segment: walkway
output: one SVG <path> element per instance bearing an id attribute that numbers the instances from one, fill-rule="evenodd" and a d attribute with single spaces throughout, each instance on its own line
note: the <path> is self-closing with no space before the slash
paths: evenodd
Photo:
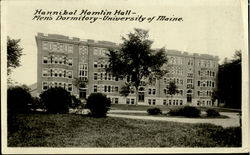
<path id="1" fill-rule="evenodd" d="M 235 127 L 240 126 L 238 113 L 230 112 L 220 112 L 221 115 L 224 115 L 230 117 L 228 118 L 215 118 L 211 119 L 207 118 L 200 119 L 202 118 L 187 118 L 169 117 L 164 117 L 144 116 L 127 115 L 123 113 L 146 113 L 145 111 L 129 110 L 110 110 L 107 116 L 114 117 L 118 117 L 134 119 L 150 120 L 161 121 L 182 122 L 180 123 L 209 123 L 224 127 Z M 118 114 L 121 113 L 123 114 Z"/>

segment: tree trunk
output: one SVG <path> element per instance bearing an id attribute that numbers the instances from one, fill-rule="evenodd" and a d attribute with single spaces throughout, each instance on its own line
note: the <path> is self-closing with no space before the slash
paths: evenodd
<path id="1" fill-rule="evenodd" d="M 136 107 L 138 104 L 138 88 L 136 88 L 136 93 L 135 98 L 136 96 L 135 103 Z"/>

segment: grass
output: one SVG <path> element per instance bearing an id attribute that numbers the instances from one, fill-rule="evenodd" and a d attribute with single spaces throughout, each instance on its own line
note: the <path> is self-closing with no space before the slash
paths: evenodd
<path id="1" fill-rule="evenodd" d="M 138 120 L 119 118 L 114 118 L 110 117 L 104 118 L 94 118 L 86 116 L 73 114 L 19 114 L 15 116 L 8 117 L 9 121 L 8 130 L 8 146 L 11 147 L 241 147 L 241 128 L 237 127 L 225 128 L 209 124 L 193 124 L 169 122 L 163 122 L 144 120 Z"/>
<path id="2" fill-rule="evenodd" d="M 147 109 L 154 107 L 160 108 L 163 111 L 169 111 L 171 109 L 175 109 L 180 107 L 182 106 L 175 106 L 159 105 L 150 106 L 146 105 L 134 105 L 128 104 L 130 105 L 126 104 L 112 104 L 111 106 L 111 110 L 134 110 L 147 111 Z M 218 111 L 219 112 L 240 112 L 240 110 L 238 109 L 223 108 L 219 107 L 197 107 L 199 110 L 204 111 L 208 110 L 209 109 L 214 109 Z"/>

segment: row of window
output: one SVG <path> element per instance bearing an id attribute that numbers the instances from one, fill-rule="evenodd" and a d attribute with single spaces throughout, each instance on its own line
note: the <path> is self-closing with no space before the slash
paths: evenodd
<path id="1" fill-rule="evenodd" d="M 94 68 L 108 68 L 109 63 L 106 61 L 95 61 L 94 64 Z"/>
<path id="2" fill-rule="evenodd" d="M 209 97 L 210 96 L 211 97 L 213 93 L 213 91 L 197 91 L 197 95 L 201 97 Z"/>
<path id="3" fill-rule="evenodd" d="M 167 100 L 165 98 L 163 101 L 163 105 L 174 105 L 178 106 L 179 105 L 183 105 L 183 100 L 173 99 L 169 99 L 167 104 Z"/>
<path id="4" fill-rule="evenodd" d="M 204 100 L 200 101 L 197 101 L 197 106 L 212 106 L 213 104 L 211 100 Z"/>
<path id="5" fill-rule="evenodd" d="M 62 87 L 62 88 L 66 89 L 66 90 L 71 92 L 73 89 L 72 83 L 68 83 L 62 82 L 53 81 L 47 82 L 49 81 L 43 81 L 42 84 L 42 89 L 45 90 L 46 90 L 51 87 Z"/>
<path id="6" fill-rule="evenodd" d="M 179 78 L 163 78 L 163 82 L 166 84 L 170 83 L 170 81 L 176 82 L 174 83 L 177 85 L 183 85 L 183 79 Z"/>
<path id="7" fill-rule="evenodd" d="M 69 58 L 65 56 L 53 55 L 49 56 L 43 56 L 43 64 L 54 64 L 65 65 L 72 66 L 73 64 L 73 58 Z"/>
<path id="8" fill-rule="evenodd" d="M 55 52 L 60 52 L 67 53 L 65 52 L 72 53 L 73 53 L 73 45 L 71 44 L 61 43 L 53 42 L 43 41 L 42 44 L 42 49 L 45 50 L 49 50 Z"/>
<path id="9" fill-rule="evenodd" d="M 113 76 L 112 75 L 112 74 L 104 72 L 100 72 L 96 73 L 95 71 L 94 76 L 94 78 L 92 79 L 97 80 L 103 80 L 114 81 L 118 81 L 118 78 Z"/>
<path id="10" fill-rule="evenodd" d="M 182 70 L 184 69 L 179 66 L 170 66 L 172 67 L 168 67 L 168 73 L 167 74 L 179 75 L 183 75 L 184 71 Z"/>
<path id="11" fill-rule="evenodd" d="M 118 86 L 106 85 L 94 85 L 93 88 L 93 92 L 110 92 L 108 93 L 113 92 L 118 93 L 119 89 L 119 87 Z"/>
<path id="12" fill-rule="evenodd" d="M 119 100 L 119 98 L 112 98 L 111 100 L 113 104 L 118 104 Z"/>
<path id="13" fill-rule="evenodd" d="M 168 56 L 168 62 L 169 64 L 173 64 L 182 65 L 184 61 L 184 58 L 182 57 L 172 56 Z"/>
<path id="14" fill-rule="evenodd" d="M 100 48 L 96 47 L 95 46 L 93 54 L 96 56 L 105 56 L 103 57 L 107 56 L 108 52 L 109 53 L 108 49 L 104 48 Z"/>
<path id="15" fill-rule="evenodd" d="M 178 91 L 180 91 L 174 95 L 183 96 L 183 90 L 179 89 Z M 167 93 L 167 89 L 165 87 L 163 90 L 164 95 L 169 95 Z"/>
<path id="16" fill-rule="evenodd" d="M 47 68 L 43 68 L 42 72 L 42 76 L 45 77 L 55 77 L 64 78 L 68 78 L 72 79 L 73 77 L 73 70 L 68 70 L 60 68 L 53 68 L 49 69 Z"/>
<path id="17" fill-rule="evenodd" d="M 210 77 L 215 77 L 215 72 L 214 71 L 206 70 L 208 71 L 205 70 L 203 71 L 198 71 L 198 75 L 201 77 L 205 76 Z"/>
<path id="18" fill-rule="evenodd" d="M 126 104 L 135 104 L 135 99 L 133 98 L 126 98 Z"/>
<path id="19" fill-rule="evenodd" d="M 215 82 L 213 81 L 208 81 L 204 80 L 202 81 L 198 81 L 197 86 L 204 87 L 215 87 Z"/>
<path id="20" fill-rule="evenodd" d="M 199 60 L 198 62 L 198 66 L 202 67 L 213 68 L 217 67 L 217 65 L 216 61 L 206 60 Z"/>

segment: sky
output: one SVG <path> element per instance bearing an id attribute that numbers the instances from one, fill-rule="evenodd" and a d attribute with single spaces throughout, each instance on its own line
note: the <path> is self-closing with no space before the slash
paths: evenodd
<path id="1" fill-rule="evenodd" d="M 233 57 L 235 50 L 244 50 L 244 37 L 241 8 L 241 4 L 239 0 L 190 0 L 188 4 L 185 0 L 132 0 L 124 0 L 118 1 L 112 0 L 108 0 L 103 3 L 97 0 L 87 1 L 74 0 L 68 1 L 64 0 L 60 1 L 22 1 L 13 0 L 2 2 L 2 9 L 4 25 L 7 35 L 14 39 L 21 39 L 20 45 L 23 49 L 24 54 L 21 58 L 21 66 L 13 70 L 11 77 L 13 80 L 21 84 L 30 85 L 37 82 L 37 50 L 35 38 L 38 32 L 49 34 L 59 34 L 71 37 L 77 37 L 83 39 L 89 39 L 111 41 L 117 43 L 121 43 L 121 37 L 133 31 L 134 27 L 149 30 L 149 39 L 154 40 L 153 48 L 159 48 L 164 47 L 167 49 L 173 49 L 192 53 L 209 54 L 219 56 L 220 62 L 226 57 L 230 59 Z M 158 21 L 154 20 L 150 23 L 146 22 L 104 21 L 98 20 L 93 23 L 86 21 L 44 21 L 32 20 L 36 9 L 41 9 L 45 11 L 77 10 L 79 14 L 82 10 L 94 11 L 107 10 L 114 12 L 116 10 L 131 10 L 137 14 L 131 16 L 157 17 L 161 15 L 169 17 L 181 17 L 184 21 L 176 22 Z"/>

